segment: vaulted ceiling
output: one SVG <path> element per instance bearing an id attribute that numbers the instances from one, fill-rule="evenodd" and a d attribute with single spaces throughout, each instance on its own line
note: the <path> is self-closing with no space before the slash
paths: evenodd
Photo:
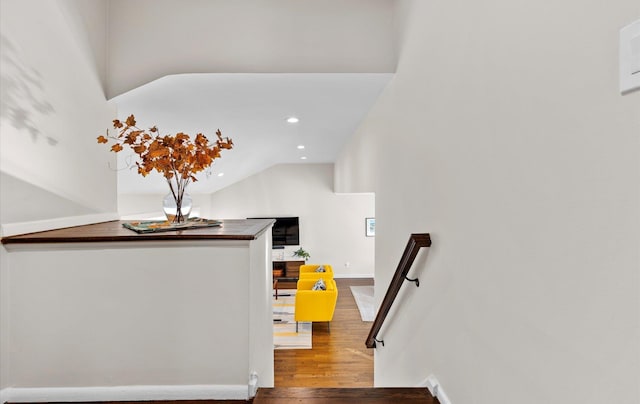
<path id="1" fill-rule="evenodd" d="M 354 132 L 390 79 L 392 74 L 370 73 L 366 74 L 192 74 L 168 76 L 121 95 L 112 100 L 118 107 L 118 116 L 124 118 L 135 113 L 139 127 L 157 126 L 163 134 L 183 132 L 193 135 L 202 132 L 211 139 L 217 129 L 233 139 L 234 149 L 223 151 L 222 157 L 216 161 L 209 175 L 200 174 L 197 182 L 190 186 L 190 193 L 210 193 L 274 165 L 284 163 L 333 163 L 347 139 Z M 121 169 L 118 173 L 119 193 L 164 193 L 168 189 L 163 177 L 156 173 L 146 178 L 139 176 L 134 165 L 133 169 Z M 120 167 L 132 166 L 129 162 L 136 156 L 123 151 L 120 155 Z M 298 117 L 298 123 L 286 122 L 289 117 Z"/>
<path id="2" fill-rule="evenodd" d="M 333 163 L 346 141 L 354 132 L 393 75 L 396 58 L 394 44 L 394 0 L 321 0 L 316 1 L 280 0 L 209 1 L 195 0 L 109 0 L 104 3 L 106 18 L 103 35 L 97 29 L 100 15 L 85 15 L 92 46 L 97 61 L 105 67 L 101 71 L 105 92 L 117 109 L 120 119 L 134 113 L 141 126 L 157 126 L 165 133 L 177 132 L 213 134 L 218 128 L 235 142 L 234 150 L 226 151 L 216 163 L 210 175 L 200 175 L 198 182 L 191 187 L 191 193 L 210 193 L 279 163 Z M 118 179 L 118 193 L 166 193 L 166 184 L 161 176 L 144 179 L 133 170 L 126 169 L 127 157 L 122 154 Z M 294 124 L 285 122 L 291 115 L 301 120 Z"/>

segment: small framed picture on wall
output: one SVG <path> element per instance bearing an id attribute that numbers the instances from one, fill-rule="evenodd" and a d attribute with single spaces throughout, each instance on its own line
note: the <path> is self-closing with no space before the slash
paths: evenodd
<path id="1" fill-rule="evenodd" d="M 375 218 L 366 218 L 365 221 L 365 233 L 367 237 L 374 237 L 375 235 Z"/>

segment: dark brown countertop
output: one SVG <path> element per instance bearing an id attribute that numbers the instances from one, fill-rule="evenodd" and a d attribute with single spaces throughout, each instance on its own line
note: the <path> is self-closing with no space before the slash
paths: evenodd
<path id="1" fill-rule="evenodd" d="M 222 226 L 196 229 L 191 229 L 167 232 L 139 234 L 122 226 L 125 221 L 113 221 L 46 231 L 1 238 L 2 244 L 64 243 L 91 242 L 169 241 L 186 240 L 254 240 L 274 223 L 274 219 L 234 219 L 232 220 L 222 220 Z"/>

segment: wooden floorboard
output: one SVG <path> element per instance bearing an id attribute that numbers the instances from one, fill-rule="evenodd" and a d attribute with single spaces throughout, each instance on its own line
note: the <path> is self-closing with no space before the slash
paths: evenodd
<path id="1" fill-rule="evenodd" d="M 343 404 L 364 403 L 386 403 L 401 404 L 405 403 L 426 404 L 437 404 L 437 401 L 431 396 L 426 388 L 306 388 L 277 388 L 273 389 L 260 389 L 254 401 L 254 404 L 272 404 L 281 403 L 285 404 L 294 403 L 308 403 L 312 404 L 319 403 Z"/>
<path id="2" fill-rule="evenodd" d="M 338 299 L 330 334 L 326 323 L 313 323 L 312 343 L 313 349 L 307 350 L 275 350 L 274 355 L 275 387 L 373 387 L 373 350 L 365 348 L 365 341 L 372 323 L 362 321 L 356 304 L 349 287 L 357 285 L 373 285 L 373 278 L 365 279 L 336 279 L 338 290 Z"/>

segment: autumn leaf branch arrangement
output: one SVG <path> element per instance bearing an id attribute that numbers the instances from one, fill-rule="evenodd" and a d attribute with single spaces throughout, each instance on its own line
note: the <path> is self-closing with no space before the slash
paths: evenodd
<path id="1" fill-rule="evenodd" d="M 98 143 L 108 143 L 111 139 L 114 143 L 111 147 L 111 151 L 118 153 L 124 149 L 123 145 L 127 145 L 138 155 L 139 160 L 136 164 L 138 173 L 145 177 L 154 170 L 163 175 L 167 182 L 178 207 L 180 208 L 185 189 L 189 183 L 197 181 L 196 174 L 210 167 L 216 159 L 221 157 L 221 150 L 233 149 L 233 141 L 227 137 L 223 138 L 220 129 L 216 131 L 217 140 L 211 142 L 203 133 L 198 133 L 193 141 L 188 134 L 180 132 L 174 136 L 170 135 L 161 136 L 156 126 L 144 130 L 137 127 L 133 113 L 123 122 L 117 119 L 113 121 L 113 126 L 118 135 L 110 135 L 108 129 L 106 135 L 100 135 L 97 139 Z M 173 221 L 180 222 L 184 220 L 179 214 Z"/>

